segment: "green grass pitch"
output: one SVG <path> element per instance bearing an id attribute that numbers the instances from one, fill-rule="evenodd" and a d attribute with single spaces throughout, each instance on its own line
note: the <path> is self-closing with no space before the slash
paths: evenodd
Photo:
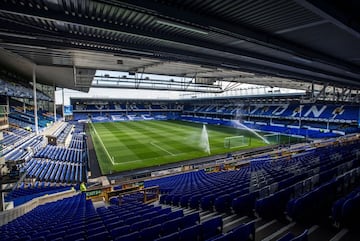
<path id="1" fill-rule="evenodd" d="M 202 124 L 177 121 L 137 121 L 135 122 L 118 122 L 98 123 L 90 124 L 96 129 L 90 128 L 94 146 L 101 170 L 104 175 L 112 173 L 159 165 L 193 159 L 203 157 L 209 155 L 200 147 L 200 140 L 202 129 Z M 266 143 L 253 135 L 248 131 L 236 129 L 228 127 L 212 125 L 206 125 L 208 133 L 211 153 L 210 155 L 232 152 L 236 150 L 247 149 L 266 145 Z M 224 147 L 224 137 L 244 135 L 249 140 L 251 140 L 248 146 L 228 149 Z"/>

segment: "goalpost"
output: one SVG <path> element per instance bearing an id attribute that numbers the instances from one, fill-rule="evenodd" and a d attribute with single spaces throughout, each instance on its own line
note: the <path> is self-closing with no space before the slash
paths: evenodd
<path id="1" fill-rule="evenodd" d="M 276 133 L 272 133 L 274 134 L 267 134 L 262 136 L 269 142 L 272 143 L 280 144 L 281 138 L 280 134 L 281 135 L 282 134 Z"/>
<path id="2" fill-rule="evenodd" d="M 224 138 L 224 147 L 227 148 L 233 148 L 247 146 L 249 145 L 248 140 L 248 138 L 246 138 L 243 136 L 231 136 L 233 137 L 228 137 Z"/>
<path id="3" fill-rule="evenodd" d="M 271 134 L 267 134 L 263 137 L 271 143 L 276 144 L 283 144 L 298 143 L 303 142 L 305 139 L 305 137 L 297 135 L 293 135 L 278 133 L 275 133 Z"/>

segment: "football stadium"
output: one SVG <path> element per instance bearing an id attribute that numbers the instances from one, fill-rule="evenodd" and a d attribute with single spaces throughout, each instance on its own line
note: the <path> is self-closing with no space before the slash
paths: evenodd
<path id="1" fill-rule="evenodd" d="M 34 240 L 68 241 L 356 241 L 360 240 L 360 72 L 360 4 L 356 1 L 290 0 L 286 1 L 214 0 L 159 0 L 0 0 L 0 241 Z"/>

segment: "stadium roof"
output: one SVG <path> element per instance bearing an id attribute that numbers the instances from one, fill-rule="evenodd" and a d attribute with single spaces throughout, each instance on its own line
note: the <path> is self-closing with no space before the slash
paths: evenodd
<path id="1" fill-rule="evenodd" d="M 36 70 L 39 81 L 63 87 L 87 91 L 91 83 L 97 69 L 182 76 L 194 78 L 195 83 L 212 86 L 215 81 L 222 80 L 282 87 L 305 89 L 309 87 L 300 82 L 312 82 L 325 85 L 332 84 L 342 87 L 360 88 L 360 1 L 351 0 L 343 4 L 341 0 L 282 0 L 264 1 L 242 0 L 176 0 L 170 1 L 148 0 L 125 0 L 121 1 L 109 0 L 22 0 L 16 1 L 0 0 L 0 64 L 24 76 L 31 77 L 33 62 L 37 65 Z"/>

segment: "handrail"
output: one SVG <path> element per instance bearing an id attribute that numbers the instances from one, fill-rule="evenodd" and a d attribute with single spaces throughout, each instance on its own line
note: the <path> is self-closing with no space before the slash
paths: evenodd
<path id="1" fill-rule="evenodd" d="M 159 199 L 159 186 L 152 186 L 154 187 L 142 188 L 141 189 L 126 191 L 128 190 L 118 190 L 110 192 L 108 194 L 109 197 L 118 195 L 119 199 L 119 205 L 121 205 L 123 196 L 138 193 L 142 193 L 144 194 L 143 199 L 143 203 L 150 203 L 155 201 Z M 148 195 L 146 194 L 153 194 L 154 192 L 155 190 L 155 195 L 153 199 L 148 199 Z"/>

